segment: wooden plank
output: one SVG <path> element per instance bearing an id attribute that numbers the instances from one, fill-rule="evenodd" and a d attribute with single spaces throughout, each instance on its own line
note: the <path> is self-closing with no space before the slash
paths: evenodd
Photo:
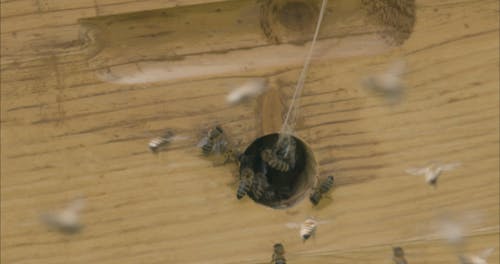
<path id="1" fill-rule="evenodd" d="M 111 84 L 98 80 L 79 45 L 55 46 L 51 44 L 75 41 L 79 27 L 74 26 L 59 34 L 55 28 L 37 28 L 40 23 L 27 24 L 15 39 L 12 33 L 2 34 L 1 107 L 1 263 L 8 263 L 91 263 L 269 263 L 273 243 L 284 242 L 289 263 L 390 263 L 392 246 L 404 246 L 409 263 L 452 263 L 458 261 L 455 253 L 436 233 L 435 224 L 443 210 L 457 215 L 474 214 L 479 220 L 464 226 L 467 238 L 466 252 L 474 253 L 489 247 L 496 248 L 488 263 L 497 263 L 499 258 L 499 112 L 499 74 L 498 3 L 494 1 L 417 1 L 417 24 L 409 40 L 389 54 L 314 61 L 300 102 L 301 116 L 297 132 L 314 150 L 321 174 L 336 174 L 337 184 L 331 198 L 315 209 L 305 200 L 289 210 L 271 210 L 246 199 L 235 200 L 235 165 L 216 166 L 200 156 L 196 145 L 203 128 L 218 122 L 243 147 L 262 134 L 278 130 L 281 124 L 279 113 L 268 119 L 263 117 L 268 108 L 280 112 L 288 104 L 300 70 L 299 66 L 271 67 L 261 72 L 268 79 L 273 92 L 248 105 L 228 107 L 223 100 L 231 89 L 252 77 L 244 72 L 235 72 L 222 77 L 135 85 Z M 406 77 L 408 88 L 404 102 L 389 107 L 384 100 L 364 91 L 358 83 L 361 76 L 382 69 L 399 56 L 405 56 L 409 71 Z M 81 193 L 86 196 L 88 205 L 83 214 L 85 226 L 82 233 L 72 236 L 49 232 L 38 221 L 38 213 L 63 205 Z M 425 164 L 429 159 L 463 163 L 459 169 L 443 174 L 436 189 L 428 187 L 422 178 L 406 175 L 404 169 Z M 147 149 L 147 140 L 166 128 L 174 129 L 184 140 L 174 141 L 167 151 L 155 157 Z M 303 221 L 309 214 L 328 222 L 319 226 L 316 238 L 303 244 L 297 231 L 286 227 L 286 223 Z"/>

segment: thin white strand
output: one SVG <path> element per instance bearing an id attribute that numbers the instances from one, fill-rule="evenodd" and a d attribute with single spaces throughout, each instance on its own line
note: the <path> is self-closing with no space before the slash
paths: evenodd
<path id="1" fill-rule="evenodd" d="M 292 133 L 295 126 L 295 122 L 298 109 L 298 105 L 296 105 L 296 101 L 298 97 L 302 92 L 308 70 L 312 56 L 315 44 L 318 36 L 321 23 L 323 19 L 324 12 L 326 8 L 327 0 L 323 0 L 322 5 L 320 12 L 313 39 L 306 58 L 304 66 L 300 74 L 294 93 L 293 97 L 280 132 L 280 135 L 288 134 Z M 291 121 L 289 125 L 289 120 L 292 110 L 294 111 Z"/>

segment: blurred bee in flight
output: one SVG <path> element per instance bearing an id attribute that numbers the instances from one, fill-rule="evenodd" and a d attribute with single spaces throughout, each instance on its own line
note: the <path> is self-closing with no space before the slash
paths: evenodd
<path id="1" fill-rule="evenodd" d="M 385 72 L 363 78 L 361 81 L 361 83 L 364 88 L 377 94 L 379 94 L 386 98 L 389 103 L 395 103 L 399 102 L 402 98 L 404 91 L 405 87 L 403 83 L 403 76 L 406 71 L 406 64 L 404 60 L 397 60 L 391 64 Z"/>
<path id="2" fill-rule="evenodd" d="M 285 252 L 283 245 L 280 243 L 276 243 L 273 248 L 274 250 L 271 263 L 276 264 L 286 264 L 286 260 L 284 256 Z"/>
<path id="3" fill-rule="evenodd" d="M 321 199 L 323 195 L 329 191 L 332 187 L 334 183 L 334 177 L 330 175 L 330 176 L 326 177 L 328 178 L 318 186 L 314 187 L 312 192 L 310 196 L 310 200 L 313 205 L 317 205 Z"/>
<path id="4" fill-rule="evenodd" d="M 488 264 L 487 259 L 494 251 L 494 249 L 492 248 L 488 248 L 480 253 L 479 255 L 463 255 L 459 256 L 460 263 L 463 264 Z"/>
<path id="5" fill-rule="evenodd" d="M 45 213 L 41 215 L 41 221 L 46 224 L 49 228 L 57 230 L 61 232 L 71 234 L 80 231 L 83 226 L 80 222 L 80 214 L 83 209 L 85 205 L 83 198 L 78 198 L 71 202 L 64 208 L 62 210 Z"/>
<path id="6" fill-rule="evenodd" d="M 313 217 L 308 217 L 305 221 L 301 223 L 297 223 L 293 222 L 286 223 L 286 227 L 288 228 L 295 229 L 299 228 L 299 235 L 303 242 L 307 241 L 310 238 L 315 236 L 316 232 L 318 226 L 330 222 L 328 221 L 319 221 L 317 220 Z"/>
<path id="7" fill-rule="evenodd" d="M 407 260 L 406 262 L 404 251 L 403 248 L 399 247 L 393 247 L 393 260 L 394 264 L 407 264 Z"/>
<path id="8" fill-rule="evenodd" d="M 170 143 L 172 138 L 174 134 L 172 131 L 167 131 L 161 136 L 153 138 L 149 143 L 148 146 L 152 153 L 157 153 L 162 149 L 169 143 Z"/>
<path id="9" fill-rule="evenodd" d="M 302 224 L 300 230 L 300 235 L 303 241 L 304 242 L 310 238 L 310 237 L 315 235 L 316 229 L 318 224 L 316 220 L 314 218 L 310 217 L 309 216 Z"/>
<path id="10" fill-rule="evenodd" d="M 460 163 L 456 163 L 442 164 L 436 162 L 432 162 L 425 167 L 422 167 L 410 168 L 406 170 L 407 173 L 413 175 L 417 175 L 415 176 L 421 175 L 425 176 L 425 181 L 430 185 L 434 187 L 436 187 L 437 183 L 437 181 L 442 172 L 446 171 L 450 171 L 454 169 L 459 166 L 460 166 Z"/>

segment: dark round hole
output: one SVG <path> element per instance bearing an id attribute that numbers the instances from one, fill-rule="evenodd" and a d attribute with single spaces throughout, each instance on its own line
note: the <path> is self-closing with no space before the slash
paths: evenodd
<path id="1" fill-rule="evenodd" d="M 316 15 L 312 5 L 310 3 L 300 2 L 288 2 L 279 10 L 279 19 L 280 23 L 290 30 L 299 31 L 309 30 L 313 28 Z"/>
<path id="2" fill-rule="evenodd" d="M 296 142 L 295 155 L 295 165 L 285 172 L 274 169 L 261 159 L 261 153 L 264 149 L 273 148 L 278 140 L 279 134 L 273 133 L 256 139 L 245 151 L 244 154 L 249 162 L 248 166 L 252 168 L 255 174 L 254 181 L 265 181 L 263 185 L 259 188 L 254 183 L 248 192 L 248 196 L 257 203 L 276 209 L 282 209 L 290 207 L 301 201 L 312 187 L 317 174 L 316 172 L 317 165 L 313 154 L 309 147 L 299 138 L 292 136 L 292 140 Z"/>

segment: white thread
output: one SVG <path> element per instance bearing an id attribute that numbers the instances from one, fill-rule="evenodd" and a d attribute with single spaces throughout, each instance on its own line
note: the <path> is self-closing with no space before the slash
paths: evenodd
<path id="1" fill-rule="evenodd" d="M 323 0 L 318 20 L 316 27 L 314 36 L 306 58 L 304 66 L 300 74 L 294 93 L 293 97 L 285 118 L 284 122 L 280 131 L 280 136 L 278 140 L 278 145 L 283 141 L 283 136 L 287 135 L 288 138 L 292 133 L 295 126 L 296 121 L 296 117 L 298 109 L 298 105 L 296 103 L 297 98 L 302 92 L 306 76 L 310 63 L 312 56 L 313 51 L 318 35 L 321 23 L 323 19 L 324 11 L 326 8 L 327 0 Z M 293 110 L 292 121 L 289 122 L 290 115 Z"/>

